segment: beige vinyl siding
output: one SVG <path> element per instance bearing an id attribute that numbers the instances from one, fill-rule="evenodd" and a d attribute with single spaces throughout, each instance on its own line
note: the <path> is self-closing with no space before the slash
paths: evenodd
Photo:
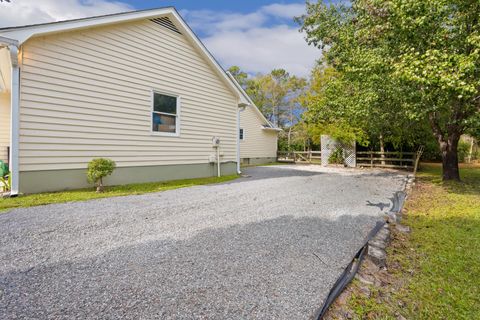
<path id="1" fill-rule="evenodd" d="M 253 158 L 276 157 L 277 151 L 277 137 L 278 135 L 276 131 L 262 129 L 262 127 L 265 123 L 260 117 L 254 109 L 254 107 L 248 107 L 240 113 L 240 128 L 244 129 L 244 139 L 240 141 L 240 154 L 241 158 Z"/>
<path id="2" fill-rule="evenodd" d="M 21 72 L 20 171 L 67 169 L 85 168 L 88 161 L 94 157 L 107 157 L 115 160 L 119 167 L 207 163 L 210 155 L 214 153 L 212 146 L 212 136 L 221 137 L 222 161 L 236 161 L 236 120 L 237 98 L 212 67 L 185 37 L 147 20 L 30 39 L 24 46 Z M 152 90 L 180 96 L 180 137 L 156 136 L 151 131 Z"/>
<path id="3" fill-rule="evenodd" d="M 8 157 L 7 148 L 10 144 L 10 97 L 9 93 L 0 93 L 0 160 L 5 161 L 3 162 L 8 162 Z"/>

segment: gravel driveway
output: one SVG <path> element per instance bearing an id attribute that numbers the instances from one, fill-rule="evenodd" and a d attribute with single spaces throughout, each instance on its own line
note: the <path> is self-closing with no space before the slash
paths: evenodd
<path id="1" fill-rule="evenodd" d="M 397 173 L 322 168 L 317 166 L 274 166 L 245 169 L 248 176 L 225 184 L 193 187 L 145 195 L 114 198 L 13 210 L 0 216 L 0 319 L 302 319 L 309 319 L 321 305 L 334 282 L 362 244 L 364 238 L 391 205 L 389 198 L 404 186 L 405 176 Z"/>

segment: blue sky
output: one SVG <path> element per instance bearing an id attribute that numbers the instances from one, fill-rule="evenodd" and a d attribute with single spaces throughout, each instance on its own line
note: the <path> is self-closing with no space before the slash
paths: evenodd
<path id="1" fill-rule="evenodd" d="M 124 1 L 137 8 L 142 9 L 154 8 L 161 6 L 174 6 L 178 9 L 196 10 L 209 9 L 219 11 L 227 11 L 243 13 L 248 13 L 254 11 L 260 7 L 274 3 L 286 4 L 297 3 L 303 4 L 305 1 L 283 1 L 261 0 L 249 0 L 245 1 L 239 0 L 238 1 L 232 0 L 190 0 L 166 1 L 157 0 L 141 1 L 131 1 Z"/>
<path id="2" fill-rule="evenodd" d="M 225 69 L 235 64 L 252 75 L 258 73 L 266 73 L 275 68 L 283 68 L 293 74 L 307 77 L 315 62 L 322 55 L 318 49 L 308 46 L 293 19 L 304 12 L 304 1 L 272 0 L 238 1 L 204 0 L 200 1 L 188 0 L 167 1 L 159 0 L 135 1 L 129 0 L 11 0 L 11 3 L 0 2 L 0 26 L 8 26 L 47 22 L 71 19 L 139 9 L 145 9 L 168 6 L 174 6 L 185 19 Z"/>

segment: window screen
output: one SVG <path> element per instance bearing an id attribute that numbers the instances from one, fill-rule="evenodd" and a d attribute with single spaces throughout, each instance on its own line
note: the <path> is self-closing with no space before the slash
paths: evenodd
<path id="1" fill-rule="evenodd" d="M 178 98 L 174 96 L 170 96 L 158 93 L 154 93 L 153 105 L 152 120 L 152 129 L 154 132 L 177 133 L 177 123 L 178 119 L 177 100 Z"/>

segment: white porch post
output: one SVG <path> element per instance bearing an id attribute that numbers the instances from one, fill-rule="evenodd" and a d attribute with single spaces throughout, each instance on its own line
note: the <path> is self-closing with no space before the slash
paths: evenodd
<path id="1" fill-rule="evenodd" d="M 11 195 L 18 195 L 19 191 L 19 75 L 18 52 L 18 48 L 15 45 L 9 46 L 10 51 L 11 67 L 12 74 L 11 75 L 11 114 L 10 137 L 10 157 L 9 161 L 11 174 Z"/>

